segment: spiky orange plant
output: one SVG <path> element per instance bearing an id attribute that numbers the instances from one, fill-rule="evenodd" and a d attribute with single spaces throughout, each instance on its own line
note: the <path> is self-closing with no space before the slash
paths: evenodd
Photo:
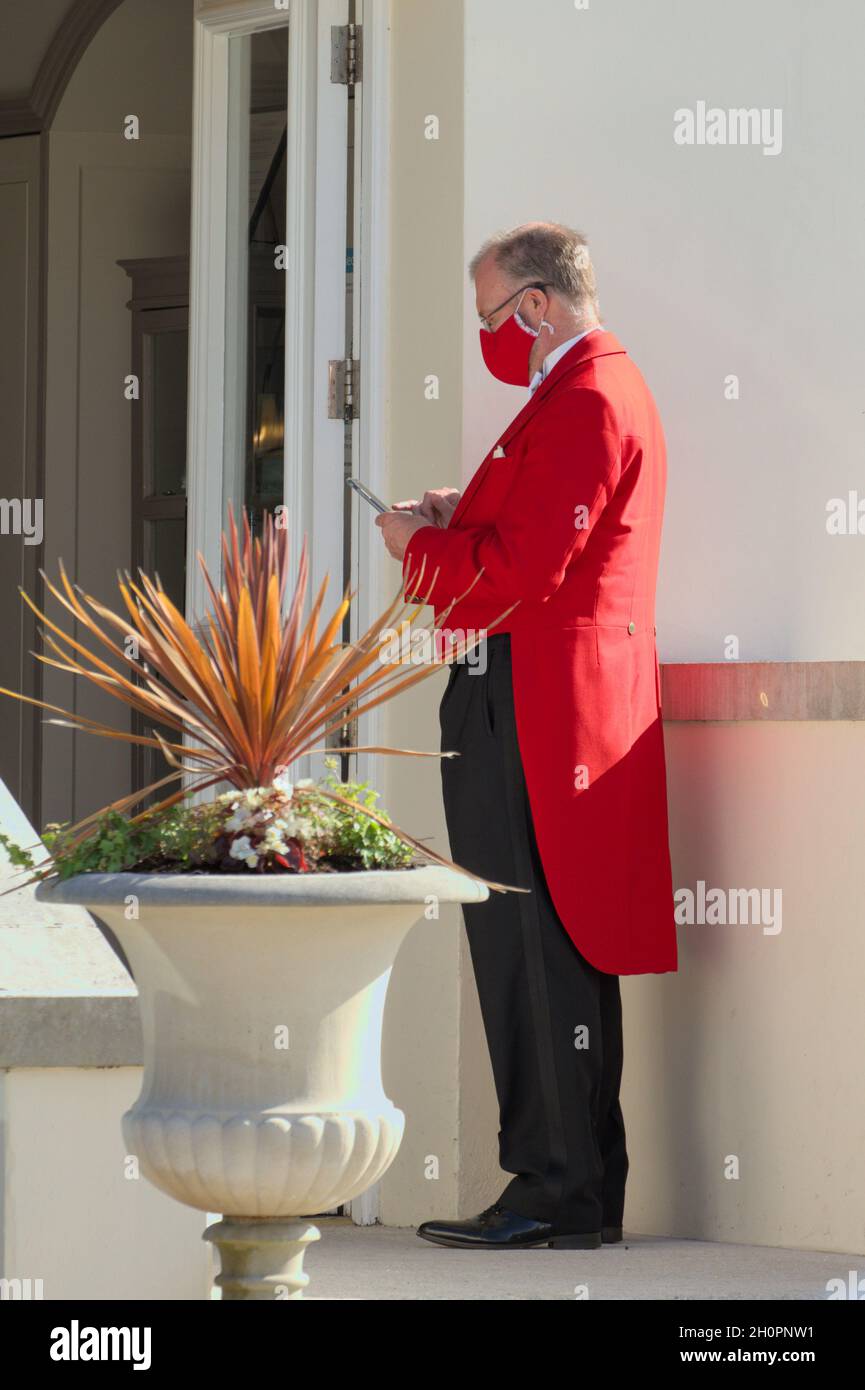
<path id="1" fill-rule="evenodd" d="M 325 740 L 353 720 L 468 652 L 478 641 L 455 643 L 445 660 L 433 641 L 433 659 L 406 675 L 403 664 L 385 656 L 389 632 L 405 625 L 431 634 L 443 625 L 457 600 L 426 626 L 417 621 L 426 600 L 411 603 L 402 595 L 421 592 L 422 568 L 361 637 L 345 645 L 339 637 L 352 597 L 348 590 L 320 632 L 321 615 L 328 581 L 326 577 L 304 619 L 308 579 L 307 545 L 304 541 L 293 592 L 285 605 L 289 565 L 288 532 L 265 515 L 262 537 L 253 539 L 244 514 L 242 543 L 230 512 L 228 534 L 222 537 L 224 584 L 219 592 L 199 554 L 211 607 L 203 624 L 189 625 L 158 581 L 141 573 L 137 584 L 127 572 L 118 581 L 126 617 L 114 612 L 70 582 L 60 562 L 60 588 L 41 575 L 49 592 L 112 660 L 108 661 L 50 620 L 22 590 L 22 596 L 40 620 L 45 647 L 55 655 L 33 653 L 44 664 L 84 678 L 148 719 L 177 732 L 178 740 L 118 730 L 82 715 L 9 690 L 1 692 L 57 715 L 48 722 L 162 751 L 172 771 L 149 786 L 94 813 L 72 829 L 81 839 L 107 810 L 125 813 L 157 790 L 186 777 L 186 784 L 134 819 L 167 809 L 188 795 L 226 781 L 238 789 L 269 786 L 277 775 L 307 752 L 326 751 Z M 457 866 L 365 808 L 356 806 L 434 862 Z M 414 750 L 369 746 L 339 751 L 438 756 Z M 321 792 L 346 805 L 354 804 L 335 794 Z"/>

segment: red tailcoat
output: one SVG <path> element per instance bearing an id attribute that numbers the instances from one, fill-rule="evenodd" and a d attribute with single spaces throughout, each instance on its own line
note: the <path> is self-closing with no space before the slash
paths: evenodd
<path id="1" fill-rule="evenodd" d="M 435 571 L 439 571 L 430 598 L 437 613 L 481 577 L 444 623 L 445 628 L 510 631 L 518 739 L 539 850 L 553 902 L 564 926 L 582 954 L 601 971 L 618 974 L 674 971 L 678 966 L 668 834 L 665 762 L 653 610 L 667 470 L 662 425 L 645 380 L 612 333 L 601 330 L 587 335 L 561 358 L 491 450 L 469 483 L 447 528 L 423 527 L 412 537 L 403 563 L 406 581 L 426 565 L 416 592 L 426 594 Z M 518 601 L 505 623 L 492 628 L 494 618 Z"/>

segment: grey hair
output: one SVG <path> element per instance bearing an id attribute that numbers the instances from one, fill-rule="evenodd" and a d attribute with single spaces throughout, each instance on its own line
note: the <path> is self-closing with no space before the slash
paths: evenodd
<path id="1" fill-rule="evenodd" d="M 494 235 L 487 239 L 469 263 L 469 272 L 473 282 L 480 264 L 491 253 L 498 268 L 517 283 L 543 283 L 553 289 L 578 312 L 592 311 L 598 316 L 599 310 L 595 277 L 586 237 L 580 232 L 557 223 L 529 223 Z"/>

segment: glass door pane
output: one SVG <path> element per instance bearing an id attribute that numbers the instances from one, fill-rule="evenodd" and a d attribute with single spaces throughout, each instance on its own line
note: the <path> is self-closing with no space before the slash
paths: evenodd
<path id="1" fill-rule="evenodd" d="M 284 485 L 285 263 L 287 190 L 286 183 L 288 27 L 253 35 L 251 42 L 249 197 L 248 358 L 249 403 L 248 410 L 248 447 L 245 500 L 256 524 L 263 509 L 271 510 L 282 502 Z"/>
<path id="2" fill-rule="evenodd" d="M 263 508 L 271 511 L 284 500 L 284 309 L 279 307 L 268 306 L 252 295 L 252 322 L 250 336 L 250 373 L 252 413 L 250 459 L 246 478 L 245 501 L 257 521 Z"/>
<path id="3" fill-rule="evenodd" d="M 226 358 L 226 499 L 250 511 L 257 530 L 263 509 L 271 510 L 282 502 L 284 489 L 286 236 L 288 85 L 288 28 L 284 26 L 231 40 L 230 147 L 229 180 L 236 204 L 230 209 Z"/>

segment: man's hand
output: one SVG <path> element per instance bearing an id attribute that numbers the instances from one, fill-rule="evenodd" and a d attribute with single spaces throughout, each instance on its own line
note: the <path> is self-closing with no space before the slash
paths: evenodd
<path id="1" fill-rule="evenodd" d="M 448 525 L 461 496 L 458 489 L 444 487 L 438 489 L 426 491 L 421 501 L 413 500 L 405 501 L 394 504 L 393 510 L 407 511 L 416 516 L 423 516 L 429 523 L 444 527 Z"/>
<path id="2" fill-rule="evenodd" d="M 461 493 L 457 489 L 445 487 L 425 492 L 419 507 L 419 515 L 423 516 L 429 521 L 441 527 L 447 527 L 460 499 Z"/>
<path id="3" fill-rule="evenodd" d="M 375 523 L 381 530 L 388 553 L 396 560 L 402 561 L 409 541 L 416 531 L 432 524 L 425 517 L 395 508 L 388 512 L 378 514 L 375 519 Z"/>

